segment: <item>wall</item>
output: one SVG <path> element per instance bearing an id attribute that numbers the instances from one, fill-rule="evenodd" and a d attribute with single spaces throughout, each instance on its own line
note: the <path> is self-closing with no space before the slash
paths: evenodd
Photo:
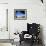
<path id="1" fill-rule="evenodd" d="M 8 0 L 0 0 L 0 3 L 8 3 Z"/>
<path id="2" fill-rule="evenodd" d="M 8 23 L 9 21 L 8 25 L 9 23 L 8 27 L 10 27 L 8 29 L 10 33 L 11 38 L 15 38 L 12 36 L 15 34 L 13 34 L 17 29 L 20 33 L 22 30 L 27 30 L 26 25 L 27 27 L 27 23 L 31 23 L 35 22 L 36 23 L 40 23 L 42 25 L 43 31 L 44 41 L 46 45 L 46 35 L 45 37 L 46 31 L 46 22 L 45 9 L 45 4 L 42 4 L 40 0 L 8 0 L 8 5 L 9 3 L 8 8 L 9 6 L 8 10 L 9 8 L 8 14 L 9 12 L 8 17 Z M 27 20 L 14 20 L 14 9 L 27 9 Z M 7 1 L 6 0 L 6 2 L 7 2 Z M 44 0 L 44 2 L 45 2 L 45 1 Z"/>
<path id="3" fill-rule="evenodd" d="M 45 37 L 46 29 L 46 22 L 45 9 L 45 4 L 42 4 L 40 0 L 11 0 L 13 1 L 10 0 L 9 3 L 9 30 L 11 33 L 10 34 L 11 38 L 15 38 L 13 36 L 14 34 L 13 33 L 18 30 L 20 32 L 23 30 L 27 30 L 27 29 L 26 26 L 27 28 L 27 23 L 40 23 L 42 26 L 43 33 L 45 44 L 46 42 L 46 35 Z M 14 20 L 14 9 L 27 9 L 27 20 Z M 44 2 L 45 2 L 45 1 L 44 0 Z"/>

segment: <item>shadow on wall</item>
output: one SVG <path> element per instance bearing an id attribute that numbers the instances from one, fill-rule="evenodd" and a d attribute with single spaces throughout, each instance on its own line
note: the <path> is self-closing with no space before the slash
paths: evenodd
<path id="1" fill-rule="evenodd" d="M 44 43 L 43 31 L 43 27 L 44 26 L 40 25 L 40 38 L 42 41 L 42 45 L 45 46 Z"/>

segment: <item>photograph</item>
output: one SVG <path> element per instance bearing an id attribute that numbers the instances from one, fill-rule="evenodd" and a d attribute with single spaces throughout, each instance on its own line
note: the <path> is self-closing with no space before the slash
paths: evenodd
<path id="1" fill-rule="evenodd" d="M 26 20 L 27 18 L 27 10 L 25 9 L 14 9 L 14 20 Z"/>

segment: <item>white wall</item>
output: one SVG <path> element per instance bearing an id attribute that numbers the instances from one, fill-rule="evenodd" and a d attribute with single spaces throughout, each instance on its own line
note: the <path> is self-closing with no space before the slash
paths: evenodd
<path id="1" fill-rule="evenodd" d="M 0 3 L 8 3 L 8 0 L 0 0 Z"/>
<path id="2" fill-rule="evenodd" d="M 32 22 L 40 23 L 43 27 L 44 32 L 43 30 L 44 34 L 45 33 L 46 27 L 46 21 L 45 10 L 44 6 L 45 7 L 41 2 L 40 0 L 11 0 L 13 1 L 10 0 L 9 3 L 9 31 L 12 33 L 10 33 L 12 37 L 10 38 L 14 38 L 13 35 L 13 34 L 17 29 L 20 33 L 20 31 L 28 29 L 26 28 L 27 26 L 27 22 L 30 23 L 34 23 Z M 14 9 L 27 9 L 27 20 L 14 20 Z M 46 37 L 43 39 L 46 40 Z"/>
<path id="3" fill-rule="evenodd" d="M 43 29 L 43 34 L 45 43 L 46 45 L 46 35 L 45 37 L 46 31 L 46 22 L 45 9 L 45 4 L 42 4 L 40 0 L 10 0 L 9 3 L 9 29 L 11 33 L 11 35 L 12 37 L 10 38 L 13 38 L 13 34 L 17 29 L 20 33 L 20 31 L 28 29 L 25 27 L 27 27 L 27 23 L 40 23 L 42 25 Z M 27 20 L 14 20 L 14 9 L 27 9 Z"/>
<path id="4" fill-rule="evenodd" d="M 32 23 L 34 22 L 39 23 L 43 23 L 40 21 L 44 18 L 43 14 L 44 16 L 43 9 L 44 11 L 43 7 L 44 7 L 40 1 L 41 0 L 37 1 L 39 0 L 30 0 L 32 1 L 28 0 L 13 0 L 10 2 L 9 0 L 9 19 L 10 27 L 10 31 L 13 32 L 17 30 L 22 31 L 22 30 L 26 30 L 27 28 L 26 29 L 27 23 L 27 22 Z M 14 20 L 14 9 L 27 9 L 27 20 Z"/>
<path id="5" fill-rule="evenodd" d="M 7 12 L 9 12 L 8 17 L 9 15 L 8 20 L 9 18 L 8 23 L 9 21 L 8 25 L 9 23 L 8 27 L 9 25 L 9 30 L 11 33 L 10 34 L 11 38 L 15 38 L 13 36 L 13 34 L 17 29 L 20 33 L 20 31 L 28 29 L 25 27 L 27 27 L 27 23 L 34 23 L 32 22 L 40 23 L 43 27 L 43 32 L 45 44 L 46 44 L 46 35 L 45 37 L 46 31 L 46 22 L 45 9 L 45 4 L 43 5 L 40 0 L 9 0 L 8 2 L 9 6 L 8 4 L 9 8 L 8 7 L 9 11 Z M 27 20 L 14 20 L 14 9 L 27 9 Z M 45 2 L 45 1 L 44 0 L 44 2 Z"/>

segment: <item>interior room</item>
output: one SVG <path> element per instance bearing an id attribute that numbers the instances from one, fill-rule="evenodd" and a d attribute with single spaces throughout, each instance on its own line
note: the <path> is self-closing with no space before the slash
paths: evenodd
<path id="1" fill-rule="evenodd" d="M 0 0 L 0 46 L 46 46 L 46 0 Z"/>

